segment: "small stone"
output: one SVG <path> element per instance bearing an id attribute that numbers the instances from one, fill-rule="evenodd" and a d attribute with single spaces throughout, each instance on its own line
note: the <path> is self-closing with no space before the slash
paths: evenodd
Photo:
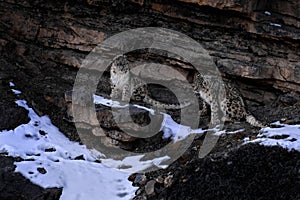
<path id="1" fill-rule="evenodd" d="M 85 160 L 84 155 L 81 155 L 76 157 L 75 156 L 74 160 Z"/>
<path id="2" fill-rule="evenodd" d="M 37 168 L 37 171 L 42 174 L 46 174 L 48 172 L 43 168 Z"/>
<path id="3" fill-rule="evenodd" d="M 156 177 L 155 181 L 161 184 L 165 183 L 164 182 L 164 180 L 161 176 L 157 178 Z"/>
<path id="4" fill-rule="evenodd" d="M 256 136 L 252 136 L 251 135 L 250 140 L 254 140 L 258 138 Z"/>
<path id="5" fill-rule="evenodd" d="M 193 151 L 197 151 L 197 147 L 195 146 L 193 147 L 192 148 Z"/>
<path id="6" fill-rule="evenodd" d="M 33 158 L 27 158 L 29 159 L 25 159 L 25 161 L 35 161 L 35 159 Z"/>
<path id="7" fill-rule="evenodd" d="M 25 137 L 28 138 L 32 138 L 32 135 L 30 134 L 25 134 Z"/>
<path id="8" fill-rule="evenodd" d="M 152 180 L 150 180 L 145 186 L 145 190 L 146 194 L 150 196 L 155 194 L 155 185 L 156 181 Z"/>
<path id="9" fill-rule="evenodd" d="M 173 175 L 169 175 L 169 176 L 165 178 L 164 182 L 164 186 L 167 188 L 171 186 L 173 183 Z"/>
<path id="10" fill-rule="evenodd" d="M 137 174 L 133 182 L 134 185 L 145 185 L 147 181 L 147 177 L 143 174 Z"/>
<path id="11" fill-rule="evenodd" d="M 24 159 L 20 157 L 16 157 L 15 160 L 16 162 L 20 162 L 24 161 Z"/>
<path id="12" fill-rule="evenodd" d="M 281 117 L 280 122 L 284 122 L 288 119 L 286 118 L 282 118 Z"/>
<path id="13" fill-rule="evenodd" d="M 142 189 L 140 187 L 135 193 L 136 197 L 137 196 L 142 194 Z"/>
<path id="14" fill-rule="evenodd" d="M 41 130 L 39 130 L 40 135 L 41 135 L 45 136 L 47 133 L 45 131 Z"/>
<path id="15" fill-rule="evenodd" d="M 45 152 L 55 152 L 57 150 L 53 147 L 45 149 Z"/>
<path id="16" fill-rule="evenodd" d="M 182 179 L 182 183 L 184 183 L 188 181 L 188 178 L 184 178 L 186 179 Z"/>
<path id="17" fill-rule="evenodd" d="M 134 182 L 134 181 L 136 177 L 137 173 L 132 173 L 134 174 L 131 174 L 128 178 L 129 181 Z"/>

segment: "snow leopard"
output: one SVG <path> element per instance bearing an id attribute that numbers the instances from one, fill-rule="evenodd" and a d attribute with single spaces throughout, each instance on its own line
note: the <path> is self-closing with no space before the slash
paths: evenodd
<path id="1" fill-rule="evenodd" d="M 111 91 L 110 95 L 111 99 L 120 100 L 124 102 L 130 102 L 130 100 L 138 101 L 142 101 L 155 107 L 161 109 L 180 109 L 189 106 L 191 102 L 185 101 L 181 104 L 169 104 L 161 102 L 155 100 L 149 96 L 149 91 L 146 83 L 139 77 L 134 74 L 130 71 L 130 65 L 128 60 L 125 55 L 120 55 L 115 57 L 112 63 L 110 70 Z"/>
<path id="2" fill-rule="evenodd" d="M 259 121 L 248 111 L 241 94 L 239 90 L 235 87 L 233 83 L 224 81 L 220 77 L 213 75 L 204 75 L 197 73 L 195 77 L 194 84 L 194 89 L 195 93 L 198 93 L 205 103 L 202 109 L 206 109 L 206 103 L 210 106 L 211 112 L 211 122 L 214 126 L 220 123 L 220 120 L 233 122 L 234 121 L 246 120 L 250 125 L 257 127 L 264 127 L 264 125 Z"/>

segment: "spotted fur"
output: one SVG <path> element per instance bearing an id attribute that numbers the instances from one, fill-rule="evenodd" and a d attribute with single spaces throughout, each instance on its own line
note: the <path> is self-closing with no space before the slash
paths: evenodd
<path id="1" fill-rule="evenodd" d="M 195 92 L 199 93 L 201 98 L 208 104 L 210 105 L 211 111 L 211 120 L 212 124 L 216 125 L 220 123 L 220 120 L 225 121 L 233 121 L 246 120 L 250 124 L 257 127 L 263 127 L 264 125 L 260 122 L 252 115 L 248 111 L 245 104 L 241 94 L 237 88 L 231 83 L 220 80 L 220 77 L 215 76 L 211 75 L 202 76 L 201 74 L 197 74 L 194 81 L 194 88 Z"/>
<path id="2" fill-rule="evenodd" d="M 148 94 L 148 89 L 146 84 L 137 76 L 130 72 L 130 65 L 125 55 L 122 55 L 115 58 L 110 70 L 111 90 L 111 98 L 114 99 L 120 100 L 125 102 L 129 102 L 130 100 L 139 101 L 143 101 L 157 108 L 166 109 L 179 109 L 190 105 L 190 102 L 185 102 L 181 105 L 173 104 L 168 104 L 160 102 L 151 98 Z"/>

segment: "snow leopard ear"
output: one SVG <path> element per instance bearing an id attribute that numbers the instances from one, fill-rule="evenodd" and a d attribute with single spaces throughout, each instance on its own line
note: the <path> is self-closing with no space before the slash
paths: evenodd
<path id="1" fill-rule="evenodd" d="M 195 78 L 194 83 L 195 83 L 199 86 L 197 87 L 204 88 L 208 88 L 213 84 L 218 81 L 218 77 L 213 75 L 205 75 L 207 74 L 201 75 L 203 74 L 198 73 Z"/>
<path id="2" fill-rule="evenodd" d="M 121 66 L 128 65 L 129 61 L 128 63 L 127 56 L 123 55 L 119 55 L 117 56 L 113 59 L 113 60 L 116 66 Z"/>
<path id="3" fill-rule="evenodd" d="M 204 80 L 202 75 L 199 73 L 197 73 L 195 77 L 194 83 L 195 82 L 199 83 L 197 84 L 202 84 Z"/>

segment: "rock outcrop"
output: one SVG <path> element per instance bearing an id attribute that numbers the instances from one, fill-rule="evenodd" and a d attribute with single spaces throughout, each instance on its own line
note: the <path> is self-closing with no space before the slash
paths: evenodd
<path id="1" fill-rule="evenodd" d="M 299 175 L 296 169 L 300 168 L 299 164 L 295 158 L 299 159 L 300 153 L 296 151 L 289 152 L 279 147 L 266 147 L 258 145 L 249 144 L 231 152 L 225 157 L 221 156 L 207 157 L 201 160 L 194 160 L 188 164 L 176 164 L 170 166 L 167 170 L 158 172 L 148 173 L 146 179 L 141 187 L 137 192 L 138 196 L 133 199 L 137 200 L 148 199 L 154 200 L 159 199 L 214 199 L 218 200 L 229 199 L 256 199 L 260 198 L 265 199 L 298 199 L 300 196 L 299 192 L 300 186 L 298 179 Z M 153 187 L 149 191 L 149 183 Z"/>

